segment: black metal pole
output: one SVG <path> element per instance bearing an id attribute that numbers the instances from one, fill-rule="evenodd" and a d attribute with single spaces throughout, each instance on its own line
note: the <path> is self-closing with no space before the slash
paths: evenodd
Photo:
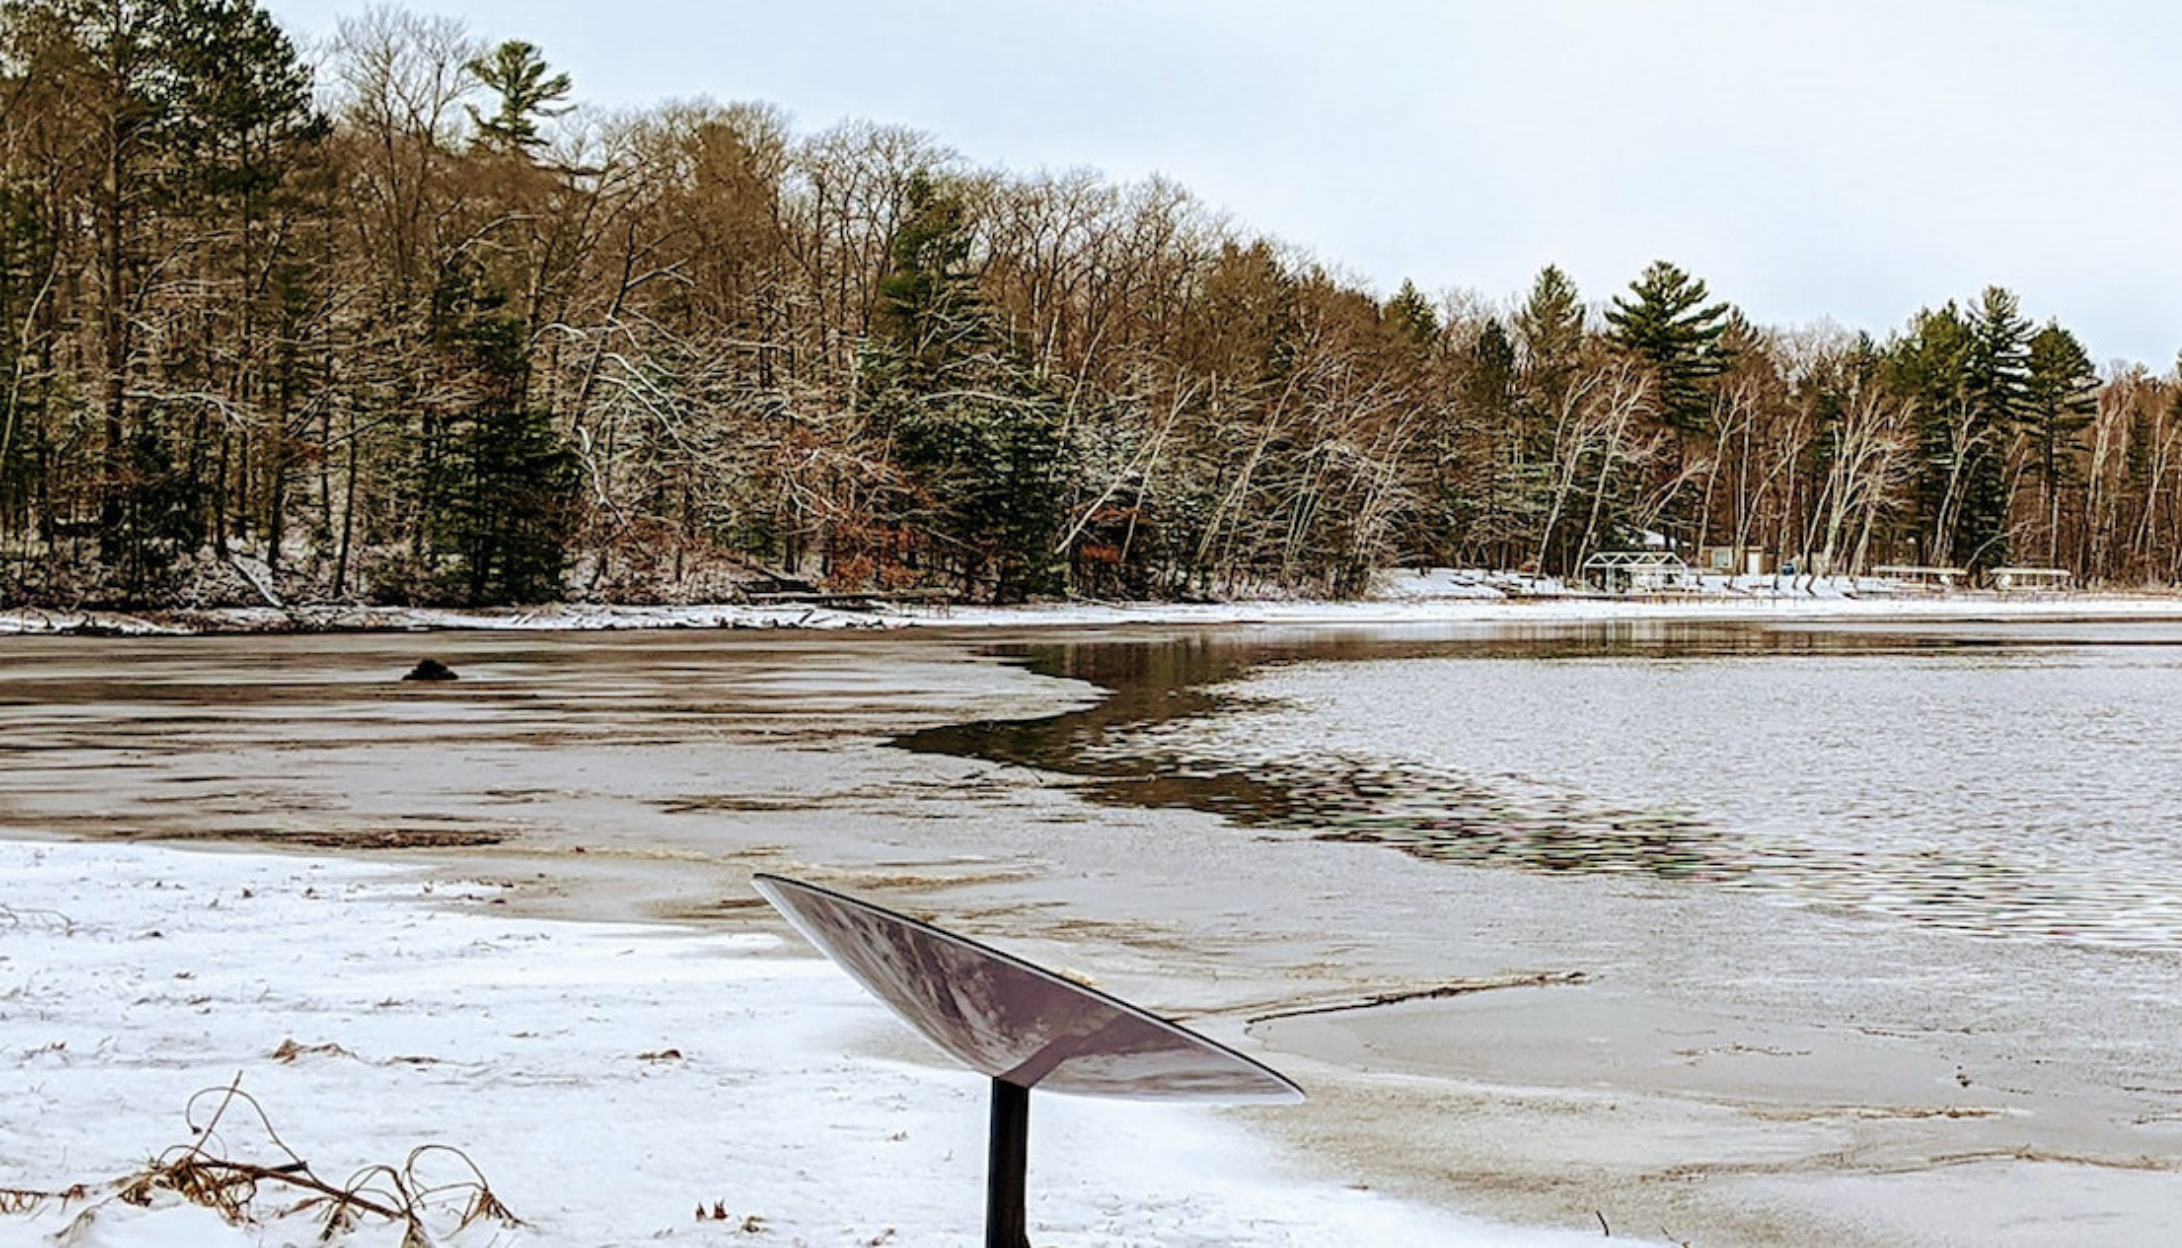
<path id="1" fill-rule="evenodd" d="M 993 1091 L 989 1144 L 986 1248 L 1028 1248 L 1026 1209 L 1026 1189 L 1029 1089 L 996 1078 L 992 1081 Z"/>

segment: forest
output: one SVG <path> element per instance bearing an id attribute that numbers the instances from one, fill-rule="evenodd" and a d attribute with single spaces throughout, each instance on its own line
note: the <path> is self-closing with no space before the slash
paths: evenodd
<path id="1" fill-rule="evenodd" d="M 0 603 L 105 607 L 257 600 L 467 604 L 720 600 L 765 583 L 994 601 L 1361 593 L 1378 567 L 1445 564 L 1570 574 L 1589 556 L 1661 534 L 1682 546 L 1758 549 L 1812 572 L 1858 574 L 1880 564 L 2059 567 L 2092 585 L 2170 584 L 2182 574 L 2182 386 L 2138 364 L 2096 369 L 2083 343 L 2000 288 L 1955 293 L 1886 332 L 1754 325 L 1696 275 L 1661 260 L 1595 303 L 1554 266 L 1503 302 L 1405 285 L 1385 296 L 1291 244 L 1253 232 L 1171 182 L 984 168 L 920 130 L 853 120 L 803 132 L 775 104 L 678 101 L 621 113 L 585 107 L 542 49 L 394 7 L 363 9 L 309 56 L 252 0 L 8 0 L 0 5 Z"/>

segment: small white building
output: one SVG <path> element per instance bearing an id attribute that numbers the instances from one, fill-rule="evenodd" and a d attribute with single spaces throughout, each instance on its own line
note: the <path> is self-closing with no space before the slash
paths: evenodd
<path id="1" fill-rule="evenodd" d="M 1698 567 L 1704 572 L 1725 576 L 1764 576 L 1773 574 L 1778 564 L 1771 552 L 1755 546 L 1724 544 L 1699 547 Z"/>

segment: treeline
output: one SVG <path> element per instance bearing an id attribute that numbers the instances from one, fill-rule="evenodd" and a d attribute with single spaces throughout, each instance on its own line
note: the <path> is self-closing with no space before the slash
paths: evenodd
<path id="1" fill-rule="evenodd" d="M 284 598 L 465 602 L 716 597 L 769 572 L 849 590 L 927 587 L 998 601 L 1045 593 L 1154 598 L 1275 587 L 1347 594 L 1396 561 L 1575 570 L 1589 554 L 1661 532 L 1685 544 L 1753 548 L 1840 573 L 1884 563 L 2061 565 L 2094 582 L 2168 582 L 2182 572 L 2182 411 L 2175 379 L 2133 367 L 2101 378 L 2067 329 L 2031 323 L 2004 289 L 1922 313 L 1889 337 L 1755 327 L 1672 264 L 1656 264 L 1596 310 L 1552 267 L 1510 308 L 1371 291 L 1215 214 L 1172 183 L 983 170 L 915 130 L 854 122 L 799 134 L 774 107 L 695 102 L 612 116 L 571 109 L 572 84 L 527 43 L 482 44 L 458 23 L 380 7 L 344 23 L 316 69 L 252 0 L 12 0 L 0 5 L 0 600 L 140 604 L 200 591 L 233 565 Z"/>

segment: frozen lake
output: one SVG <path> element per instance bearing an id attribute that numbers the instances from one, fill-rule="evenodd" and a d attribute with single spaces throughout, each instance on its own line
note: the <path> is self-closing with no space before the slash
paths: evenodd
<path id="1" fill-rule="evenodd" d="M 1342 1180 L 1576 1230 L 1596 1222 L 1715 1244 L 2157 1243 L 2182 1191 L 2182 1062 L 2182 916 L 2177 910 L 2182 630 L 2171 624 L 1649 624 L 1255 627 L 900 636 L 713 633 L 10 640 L 0 651 L 0 825 L 16 836 L 138 837 L 397 852 L 504 879 L 512 908 L 528 913 L 763 924 L 745 880 L 754 868 L 818 874 L 1066 966 L 1258 1051 L 1313 1091 L 1295 1114 L 1253 1118 Z M 1298 1011 L 1372 995 L 1530 976 L 1545 985 L 1320 1014 Z M 457 685 L 422 689 L 394 679 L 427 652 L 464 673 Z"/>

